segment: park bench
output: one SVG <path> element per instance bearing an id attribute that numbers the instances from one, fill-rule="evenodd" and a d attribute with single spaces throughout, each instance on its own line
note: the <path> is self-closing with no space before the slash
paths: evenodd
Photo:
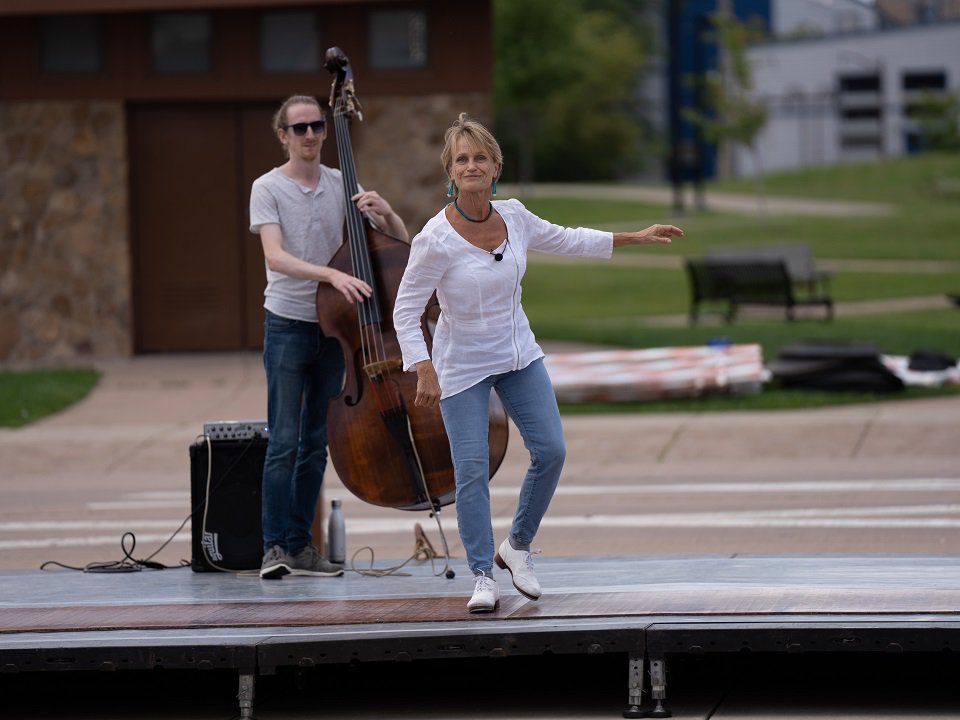
<path id="1" fill-rule="evenodd" d="M 795 320 L 795 308 L 803 306 L 822 306 L 825 310 L 825 320 L 833 320 L 833 301 L 828 295 L 810 293 L 798 298 L 785 261 L 781 259 L 763 258 L 749 259 L 705 258 L 685 258 L 685 265 L 689 280 L 691 293 L 690 320 L 693 324 L 698 322 L 703 304 L 724 303 L 726 308 L 722 311 L 727 322 L 733 322 L 742 305 L 771 305 L 783 307 L 788 320 Z"/>
<path id="2" fill-rule="evenodd" d="M 808 297 L 824 297 L 830 295 L 829 281 L 832 274 L 817 267 L 808 245 L 801 242 L 781 242 L 752 246 L 734 246 L 708 249 L 705 253 L 706 259 L 717 259 L 747 261 L 764 259 L 783 260 L 790 278 L 796 290 Z"/>

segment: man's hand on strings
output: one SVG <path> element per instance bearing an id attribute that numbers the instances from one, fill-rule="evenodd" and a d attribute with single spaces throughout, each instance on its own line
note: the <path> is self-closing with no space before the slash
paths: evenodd
<path id="1" fill-rule="evenodd" d="M 332 274 L 328 282 L 343 295 L 346 300 L 352 304 L 356 302 L 361 302 L 372 295 L 372 287 L 364 281 L 349 274 L 331 269 Z"/>

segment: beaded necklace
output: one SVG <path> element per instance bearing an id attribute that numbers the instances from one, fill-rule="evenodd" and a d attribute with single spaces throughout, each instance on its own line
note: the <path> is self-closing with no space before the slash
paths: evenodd
<path id="1" fill-rule="evenodd" d="M 477 223 L 482 223 L 487 221 L 491 216 L 493 211 L 492 202 L 488 202 L 489 207 L 486 216 L 479 220 L 472 218 L 463 211 L 458 204 L 455 197 L 453 204 L 455 208 L 463 218 L 470 222 Z"/>

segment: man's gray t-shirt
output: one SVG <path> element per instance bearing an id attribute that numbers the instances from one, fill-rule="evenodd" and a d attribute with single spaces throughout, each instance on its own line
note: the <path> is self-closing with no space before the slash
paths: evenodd
<path id="1" fill-rule="evenodd" d="M 250 201 L 250 231 L 258 234 L 262 225 L 279 224 L 281 231 L 283 249 L 291 255 L 317 265 L 327 266 L 343 241 L 346 209 L 340 171 L 321 165 L 321 176 L 315 191 L 301 185 L 276 168 L 256 179 L 252 185 Z M 290 319 L 317 322 L 316 305 L 317 281 L 291 277 L 266 268 L 267 284 L 265 291 L 264 307 L 272 313 Z"/>

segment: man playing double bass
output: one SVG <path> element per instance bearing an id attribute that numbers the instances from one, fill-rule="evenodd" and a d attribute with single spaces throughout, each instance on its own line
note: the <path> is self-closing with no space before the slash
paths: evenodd
<path id="1" fill-rule="evenodd" d="M 317 283 L 329 283 L 352 304 L 370 297 L 373 289 L 361 279 L 327 266 L 342 243 L 347 204 L 340 172 L 321 163 L 321 149 L 326 136 L 325 115 L 315 98 L 297 94 L 285 100 L 273 118 L 273 129 L 288 160 L 257 179 L 252 186 L 250 202 L 250 231 L 260 235 L 266 266 L 264 361 L 267 385 L 269 439 L 264 465 L 262 491 L 262 522 L 264 553 L 260 578 L 279 578 L 284 575 L 333 576 L 343 574 L 343 566 L 326 560 L 312 544 L 311 531 L 328 455 L 326 418 L 329 401 L 341 391 L 345 363 L 338 342 L 324 335 L 317 320 Z M 405 241 L 409 238 L 404 222 L 375 191 L 362 190 L 350 199 L 384 232 Z"/>

